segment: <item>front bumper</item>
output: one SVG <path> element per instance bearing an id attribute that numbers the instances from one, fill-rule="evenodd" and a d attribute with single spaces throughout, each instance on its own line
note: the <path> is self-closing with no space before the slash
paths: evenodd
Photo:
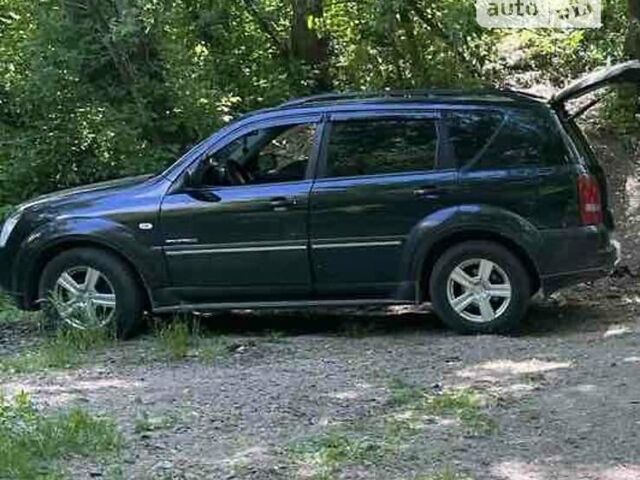
<path id="1" fill-rule="evenodd" d="M 542 233 L 544 238 L 540 264 L 542 289 L 544 294 L 548 295 L 563 288 L 608 276 L 619 262 L 621 257 L 621 250 L 620 243 L 613 238 L 609 230 L 602 226 L 594 227 L 579 227 Z"/>
<path id="2" fill-rule="evenodd" d="M 10 290 L 11 286 L 11 267 L 9 261 L 8 254 L 6 253 L 6 249 L 0 248 L 0 289 L 6 292 Z"/>
<path id="3" fill-rule="evenodd" d="M 20 293 L 13 290 L 12 279 L 12 269 L 9 255 L 6 250 L 7 249 L 0 248 L 0 291 L 14 300 L 17 306 L 21 307 L 23 304 L 23 295 Z"/>

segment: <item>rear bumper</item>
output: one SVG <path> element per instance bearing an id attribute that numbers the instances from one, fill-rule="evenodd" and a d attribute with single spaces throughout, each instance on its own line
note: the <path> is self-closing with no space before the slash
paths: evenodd
<path id="1" fill-rule="evenodd" d="M 602 226 L 590 226 L 543 232 L 543 245 L 539 262 L 543 294 L 548 295 L 562 288 L 608 276 L 620 259 L 620 244 L 612 238 L 610 231 Z"/>

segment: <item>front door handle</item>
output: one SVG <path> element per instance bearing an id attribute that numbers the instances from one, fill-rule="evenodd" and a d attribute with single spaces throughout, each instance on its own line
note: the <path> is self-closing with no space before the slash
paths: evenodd
<path id="1" fill-rule="evenodd" d="M 277 197 L 270 200 L 270 205 L 273 210 L 278 211 L 284 211 L 288 210 L 288 208 L 296 205 L 297 201 L 295 197 Z"/>
<path id="2" fill-rule="evenodd" d="M 437 186 L 429 185 L 427 186 L 419 187 L 412 192 L 415 197 L 429 199 L 434 199 L 438 198 L 447 193 L 447 189 Z"/>

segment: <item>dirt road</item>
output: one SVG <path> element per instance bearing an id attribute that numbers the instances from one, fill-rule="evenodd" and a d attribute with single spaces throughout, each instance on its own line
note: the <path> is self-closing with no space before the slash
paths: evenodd
<path id="1" fill-rule="evenodd" d="M 77 405 L 115 417 L 126 438 L 126 448 L 119 459 L 119 478 L 268 479 L 311 478 L 382 479 L 455 478 L 533 480 L 579 479 L 622 480 L 640 479 L 640 321 L 637 316 L 640 297 L 630 293 L 593 297 L 588 288 L 555 304 L 535 307 L 520 337 L 461 337 L 442 329 L 431 315 L 368 315 L 346 318 L 300 315 L 214 318 L 207 323 L 225 339 L 225 354 L 209 358 L 191 357 L 178 361 L 165 361 L 146 356 L 152 340 L 144 338 L 113 347 L 82 368 L 58 372 L 12 375 L 2 381 L 5 394 L 26 389 L 45 409 Z M 76 462 L 74 478 L 107 477 L 114 475 L 105 465 Z"/>

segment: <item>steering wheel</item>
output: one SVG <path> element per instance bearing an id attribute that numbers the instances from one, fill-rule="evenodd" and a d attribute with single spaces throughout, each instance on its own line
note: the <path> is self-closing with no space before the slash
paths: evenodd
<path id="1" fill-rule="evenodd" d="M 229 175 L 233 181 L 240 185 L 244 185 L 252 181 L 252 176 L 247 169 L 235 160 L 227 160 L 227 168 Z"/>

